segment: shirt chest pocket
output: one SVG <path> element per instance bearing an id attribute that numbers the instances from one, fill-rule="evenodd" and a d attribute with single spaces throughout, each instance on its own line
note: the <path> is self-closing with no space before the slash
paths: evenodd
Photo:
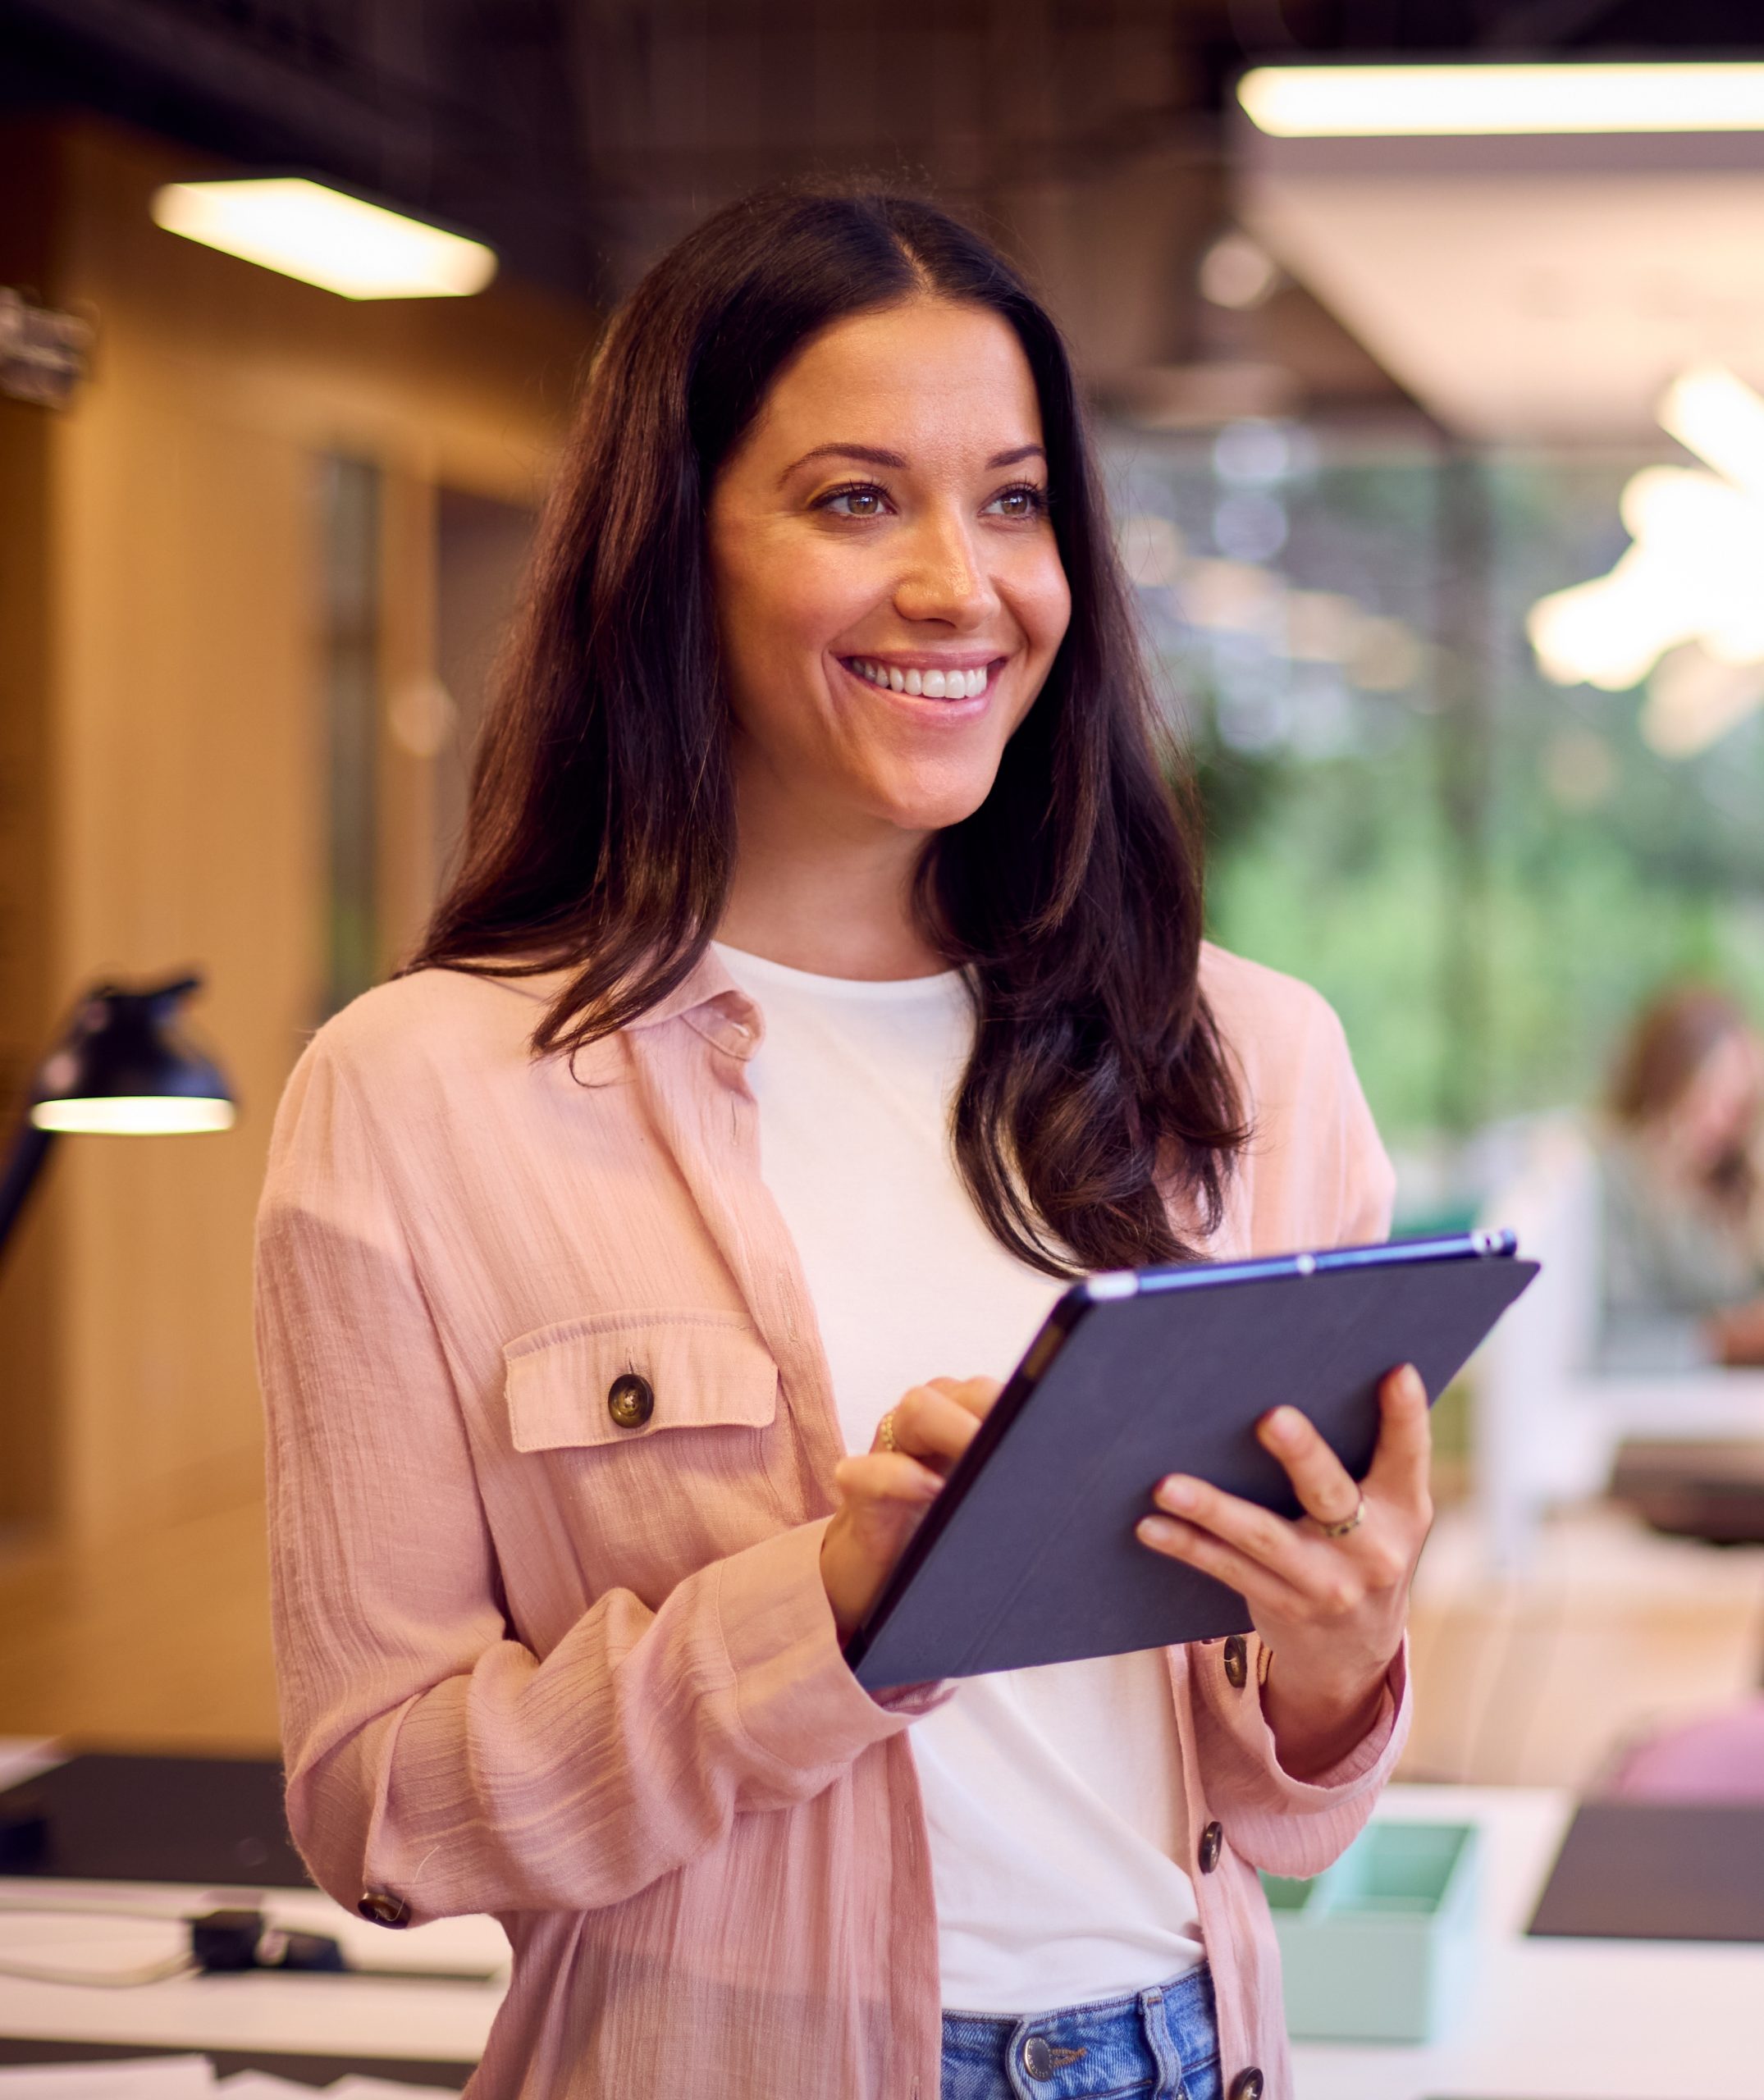
<path id="1" fill-rule="evenodd" d="M 521 1337 L 505 1347 L 505 1389 L 513 1448 L 524 1454 L 634 1444 L 691 1431 L 765 1428 L 773 1422 L 778 1406 L 778 1373 L 775 1361 L 751 1323 L 738 1314 L 683 1311 L 600 1315 L 560 1322 Z"/>

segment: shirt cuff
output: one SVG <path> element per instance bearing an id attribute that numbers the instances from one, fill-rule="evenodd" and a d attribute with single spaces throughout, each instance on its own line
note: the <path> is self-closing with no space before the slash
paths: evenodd
<path id="1" fill-rule="evenodd" d="M 716 1606 L 720 1632 L 733 1678 L 741 1728 L 759 1755 L 790 1770 L 844 1764 L 871 1745 L 900 1732 L 916 1717 L 950 1696 L 953 1685 L 921 1685 L 898 1688 L 875 1698 L 860 1684 L 844 1659 L 820 1571 L 820 1549 L 829 1518 L 778 1533 L 719 1563 Z"/>
<path id="2" fill-rule="evenodd" d="M 1262 1707 L 1256 1669 L 1245 1688 L 1233 1687 L 1227 1676 L 1222 1645 L 1202 1649 L 1199 1671 L 1204 1696 L 1215 1719 L 1223 1723 L 1254 1778 L 1251 1789 L 1259 1805 L 1286 1815 L 1323 1810 L 1382 1788 L 1394 1766 L 1407 1734 L 1412 1709 L 1406 1636 L 1387 1673 L 1378 1709 L 1365 1734 L 1343 1757 L 1319 1774 L 1301 1781 L 1280 1764 L 1274 1737 Z"/>

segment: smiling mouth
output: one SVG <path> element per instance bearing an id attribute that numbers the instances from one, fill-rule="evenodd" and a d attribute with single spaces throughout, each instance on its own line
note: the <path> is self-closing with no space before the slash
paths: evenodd
<path id="1" fill-rule="evenodd" d="M 921 665 L 906 667 L 866 658 L 843 657 L 838 660 L 854 675 L 883 689 L 912 696 L 942 700 L 972 699 L 985 696 L 993 677 L 1007 660 L 1000 656 L 980 665 L 930 667 Z"/>

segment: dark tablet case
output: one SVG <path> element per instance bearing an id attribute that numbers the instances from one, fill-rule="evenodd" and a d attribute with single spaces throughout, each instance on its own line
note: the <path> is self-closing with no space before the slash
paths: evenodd
<path id="1" fill-rule="evenodd" d="M 1318 1254 L 1312 1273 L 1277 1261 L 1141 1271 L 1136 1294 L 1108 1301 L 1107 1278 L 1067 1292 L 908 1549 L 893 1579 L 846 1650 L 858 1679 L 871 1690 L 1161 1646 L 1250 1630 L 1252 1620 L 1240 1594 L 1153 1552 L 1134 1536 L 1158 1477 L 1185 1471 L 1291 1516 L 1299 1513 L 1283 1472 L 1254 1440 L 1254 1423 L 1277 1404 L 1295 1404 L 1315 1422 L 1356 1479 L 1369 1469 L 1378 1431 L 1377 1384 L 1389 1368 L 1413 1361 L 1435 1399 L 1536 1271 L 1536 1265 L 1456 1240 L 1448 1258 L 1437 1241 Z"/>

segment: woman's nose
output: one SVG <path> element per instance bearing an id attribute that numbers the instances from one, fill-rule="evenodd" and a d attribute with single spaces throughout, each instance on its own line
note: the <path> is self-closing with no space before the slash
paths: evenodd
<path id="1" fill-rule="evenodd" d="M 908 620 L 940 620 L 958 628 L 971 628 L 990 617 L 997 604 L 997 595 L 964 518 L 953 510 L 926 518 L 914 539 L 910 564 L 898 582 L 894 594 L 895 609 Z"/>

